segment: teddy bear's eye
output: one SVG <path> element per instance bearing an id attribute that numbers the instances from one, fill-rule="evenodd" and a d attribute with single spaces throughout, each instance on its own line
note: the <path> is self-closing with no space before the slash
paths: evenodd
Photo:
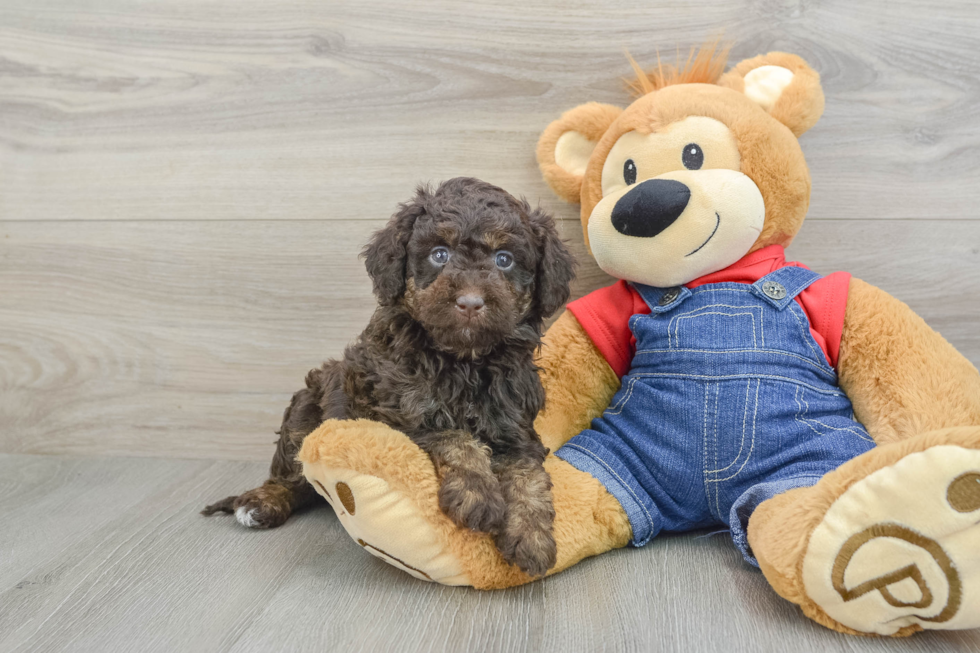
<path id="1" fill-rule="evenodd" d="M 695 143 L 691 143 L 686 145 L 683 151 L 682 158 L 683 165 L 690 170 L 697 170 L 702 167 L 704 158 L 703 152 L 700 147 Z"/>
<path id="2" fill-rule="evenodd" d="M 627 185 L 631 185 L 636 182 L 637 174 L 637 169 L 633 159 L 627 159 L 624 164 L 623 173 L 624 180 Z"/>

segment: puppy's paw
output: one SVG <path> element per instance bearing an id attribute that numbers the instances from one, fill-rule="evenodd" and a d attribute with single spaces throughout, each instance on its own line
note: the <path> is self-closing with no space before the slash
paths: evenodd
<path id="1" fill-rule="evenodd" d="M 507 528 L 496 538 L 496 544 L 503 558 L 508 562 L 515 565 L 528 575 L 534 577 L 542 577 L 555 565 L 557 552 L 555 540 L 551 528 L 538 525 L 526 525 L 520 526 L 508 524 Z"/>
<path id="2" fill-rule="evenodd" d="M 459 470 L 451 470 L 444 475 L 439 492 L 439 503 L 441 510 L 457 524 L 476 531 L 491 533 L 497 532 L 503 522 L 506 512 L 506 506 L 496 478 L 490 473 L 484 474 Z"/>
<path id="3" fill-rule="evenodd" d="M 283 488 L 272 488 L 264 486 L 249 491 L 234 498 L 228 510 L 223 504 L 219 509 L 223 512 L 233 512 L 238 522 L 243 526 L 254 529 L 266 529 L 278 527 L 286 521 L 291 513 L 289 498 L 282 493 Z M 222 504 L 229 503 L 226 499 Z"/>

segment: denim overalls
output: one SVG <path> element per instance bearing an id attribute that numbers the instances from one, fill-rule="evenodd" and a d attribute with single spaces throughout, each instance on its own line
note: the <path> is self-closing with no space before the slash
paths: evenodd
<path id="1" fill-rule="evenodd" d="M 622 505 L 631 523 L 633 546 L 642 546 L 661 531 L 683 531 L 720 524 L 729 526 L 735 543 L 749 562 L 756 564 L 745 540 L 749 516 L 759 503 L 789 489 L 813 485 L 826 473 L 875 446 L 873 440 L 853 416 L 851 403 L 837 384 L 836 374 L 811 334 L 808 318 L 794 298 L 821 276 L 804 268 L 783 266 L 753 284 L 721 283 L 666 289 L 634 285 L 652 312 L 630 317 L 630 328 L 637 342 L 631 369 L 604 415 L 558 450 L 555 455 L 597 478 Z"/>

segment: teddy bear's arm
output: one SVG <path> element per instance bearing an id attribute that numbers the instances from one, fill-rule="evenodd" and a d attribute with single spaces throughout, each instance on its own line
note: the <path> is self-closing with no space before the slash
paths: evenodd
<path id="1" fill-rule="evenodd" d="M 905 304 L 879 289 L 857 279 L 851 279 L 838 365 L 839 383 L 852 402 L 856 416 L 879 444 L 902 440 L 924 432 L 951 426 L 980 425 L 980 374 L 974 366 Z"/>
<path id="2" fill-rule="evenodd" d="M 591 420 L 601 415 L 620 386 L 620 380 L 572 313 L 566 310 L 545 333 L 538 363 L 546 395 L 546 405 L 534 424 L 545 445 L 553 451 L 589 425 Z"/>

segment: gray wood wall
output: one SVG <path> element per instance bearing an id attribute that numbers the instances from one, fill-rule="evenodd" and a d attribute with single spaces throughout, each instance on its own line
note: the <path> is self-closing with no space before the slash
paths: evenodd
<path id="1" fill-rule="evenodd" d="M 906 301 L 977 365 L 980 360 L 980 8 L 973 0 L 931 2 L 833 1 L 629 2 L 288 1 L 114 0 L 1 0 L 0 5 L 0 452 L 138 455 L 262 460 L 269 457 L 282 410 L 308 368 L 339 351 L 363 326 L 374 305 L 357 251 L 419 182 L 473 174 L 554 210 L 584 263 L 576 296 L 610 282 L 584 254 L 576 209 L 554 199 L 537 172 L 533 152 L 539 131 L 562 111 L 586 100 L 627 103 L 621 80 L 628 72 L 624 47 L 643 63 L 720 35 L 735 42 L 732 61 L 777 48 L 801 54 L 821 73 L 828 100 L 823 120 L 802 139 L 815 184 L 810 216 L 789 255 L 824 273 L 844 268 Z"/>

